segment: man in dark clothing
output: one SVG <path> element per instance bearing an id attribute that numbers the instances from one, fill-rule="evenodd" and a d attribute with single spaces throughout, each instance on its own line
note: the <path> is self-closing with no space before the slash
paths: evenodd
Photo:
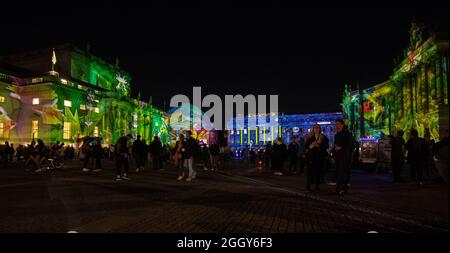
<path id="1" fill-rule="evenodd" d="M 304 174 L 305 168 L 306 147 L 306 143 L 304 138 L 301 136 L 300 136 L 298 141 L 299 149 L 298 147 L 297 159 L 299 160 L 300 172 L 298 173 L 303 174 Z"/>
<path id="2" fill-rule="evenodd" d="M 334 139 L 334 156 L 337 173 L 336 188 L 336 192 L 341 195 L 348 191 L 348 185 L 350 174 L 351 161 L 353 144 L 352 141 L 353 139 L 349 131 L 344 129 L 344 121 L 340 119 L 336 121 L 335 125 L 337 132 Z"/>
<path id="3" fill-rule="evenodd" d="M 405 146 L 406 145 L 404 140 L 403 137 L 404 132 L 401 130 L 399 130 L 394 138 L 392 138 L 391 143 L 391 161 L 393 177 L 394 182 L 401 182 L 401 174 L 403 170 L 405 157 L 404 158 Z"/>
<path id="4" fill-rule="evenodd" d="M 287 148 L 285 144 L 283 142 L 282 138 L 278 137 L 276 142 L 273 146 L 272 151 L 272 169 L 276 172 L 273 174 L 278 175 L 283 175 L 283 167 L 287 154 Z"/>
<path id="5" fill-rule="evenodd" d="M 92 149 L 90 141 L 91 141 L 90 137 L 88 136 L 87 136 L 83 139 L 83 143 L 81 149 L 81 150 L 84 155 L 83 167 L 82 171 L 84 172 L 88 172 L 91 170 L 87 167 L 89 167 L 92 156 Z"/>
<path id="6" fill-rule="evenodd" d="M 9 162 L 12 162 L 13 160 L 13 156 L 15 152 L 14 145 L 12 144 L 10 144 L 8 151 L 8 158 Z"/>
<path id="7" fill-rule="evenodd" d="M 406 144 L 407 154 L 408 152 L 407 159 L 410 166 L 411 183 L 416 183 L 422 186 L 423 173 L 423 169 L 428 153 L 428 146 L 424 138 L 419 138 L 417 130 L 411 128 L 410 134 L 410 138 Z"/>
<path id="8" fill-rule="evenodd" d="M 217 170 L 218 168 L 218 160 L 220 153 L 220 146 L 216 143 L 212 143 L 210 147 L 211 161 L 211 170 Z"/>
<path id="9" fill-rule="evenodd" d="M 271 167 L 272 151 L 272 147 L 271 143 L 268 143 L 266 146 L 264 154 L 264 161 L 265 167 L 269 168 L 270 165 Z"/>
<path id="10" fill-rule="evenodd" d="M 152 159 L 153 167 L 154 170 L 161 170 L 162 168 L 162 154 L 163 150 L 162 145 L 160 141 L 158 136 L 154 136 L 154 138 L 152 142 L 149 147 L 149 151 L 151 155 Z"/>
<path id="11" fill-rule="evenodd" d="M 133 142 L 132 147 L 132 152 L 135 159 L 136 167 L 136 172 L 139 172 L 140 170 L 144 170 L 144 166 L 145 150 L 146 149 L 145 144 L 141 139 L 141 135 L 137 135 L 137 139 Z"/>
<path id="12" fill-rule="evenodd" d="M 291 142 L 288 146 L 289 165 L 289 171 L 292 172 L 297 173 L 297 163 L 298 159 L 297 154 L 298 156 L 299 145 L 297 142 L 296 137 L 293 137 Z"/>
<path id="13" fill-rule="evenodd" d="M 96 172 L 100 172 L 102 169 L 101 158 L 102 160 L 103 154 L 103 149 L 100 142 L 100 138 L 97 137 L 94 142 L 92 146 L 92 155 L 95 160 L 95 169 L 92 171 Z"/>
<path id="14" fill-rule="evenodd" d="M 189 175 L 186 181 L 190 181 L 196 178 L 196 174 L 197 174 L 193 167 L 194 157 L 194 156 L 198 154 L 198 144 L 196 140 L 191 136 L 191 132 L 187 130 L 186 134 L 187 138 L 186 143 L 186 147 L 183 147 L 181 151 L 182 151 L 182 158 L 184 162 L 184 166 L 188 168 L 189 170 Z"/>
<path id="15" fill-rule="evenodd" d="M 129 163 L 128 159 L 129 155 L 129 152 L 127 144 L 130 139 L 131 139 L 131 135 L 129 134 L 125 136 L 120 137 L 116 143 L 115 147 L 116 157 L 116 166 L 117 170 L 116 175 L 116 181 L 119 181 L 123 179 L 128 180 L 129 180 L 128 175 L 127 177 L 129 167 Z M 122 166 L 123 168 L 123 175 L 122 172 Z"/>

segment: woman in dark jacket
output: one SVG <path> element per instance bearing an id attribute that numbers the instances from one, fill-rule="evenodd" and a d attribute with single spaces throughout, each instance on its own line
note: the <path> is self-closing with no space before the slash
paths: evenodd
<path id="1" fill-rule="evenodd" d="M 321 133 L 321 128 L 319 124 L 314 124 L 312 132 L 306 142 L 307 154 L 308 163 L 307 178 L 307 183 L 306 190 L 310 192 L 310 187 L 312 184 L 316 184 L 315 191 L 320 191 L 319 186 L 321 182 L 322 172 L 323 174 L 326 159 L 327 155 L 327 151 L 329 143 L 329 141 L 327 137 Z"/>

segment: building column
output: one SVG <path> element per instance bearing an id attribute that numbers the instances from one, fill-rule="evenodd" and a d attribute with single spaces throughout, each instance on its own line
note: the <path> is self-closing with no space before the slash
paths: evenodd
<path id="1" fill-rule="evenodd" d="M 400 83 L 400 92 L 399 101 L 400 105 L 398 117 L 399 119 L 402 118 L 403 118 L 404 114 L 404 93 L 405 95 L 404 89 L 405 83 L 404 85 L 403 79 Z"/>
<path id="2" fill-rule="evenodd" d="M 428 66 L 424 66 L 423 69 L 423 82 L 424 98 L 425 105 L 424 106 L 424 110 L 427 114 L 429 112 L 430 106 L 429 94 L 430 94 L 428 76 Z"/>
<path id="3" fill-rule="evenodd" d="M 411 80 L 412 94 L 412 104 L 413 112 L 412 117 L 417 111 L 417 93 L 416 80 L 416 76 L 414 73 L 411 77 L 410 82 Z"/>
<path id="4" fill-rule="evenodd" d="M 442 71 L 442 78 L 444 102 L 444 104 L 448 104 L 448 62 L 448 58 L 444 56 L 444 57 L 440 58 L 442 59 L 441 65 Z"/>

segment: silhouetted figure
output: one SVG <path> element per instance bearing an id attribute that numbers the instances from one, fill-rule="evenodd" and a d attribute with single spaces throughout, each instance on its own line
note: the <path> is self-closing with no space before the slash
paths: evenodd
<path id="1" fill-rule="evenodd" d="M 116 143 L 115 147 L 116 157 L 116 169 L 117 167 L 116 176 L 116 181 L 119 181 L 123 179 L 128 180 L 129 180 L 128 176 L 129 164 L 129 155 L 128 141 L 132 138 L 131 134 L 126 135 L 128 136 L 124 136 L 120 137 Z"/>
<path id="2" fill-rule="evenodd" d="M 416 183 L 422 186 L 423 182 L 423 171 L 428 153 L 428 146 L 424 138 L 419 138 L 417 130 L 411 128 L 410 133 L 410 138 L 406 144 L 407 154 L 407 159 L 410 166 L 410 183 Z"/>
<path id="3" fill-rule="evenodd" d="M 137 139 L 135 140 L 134 141 L 132 145 L 132 152 L 135 159 L 136 167 L 136 172 L 139 172 L 140 170 L 144 170 L 144 166 L 146 153 L 146 147 L 145 143 L 141 140 L 141 136 L 139 135 L 137 135 Z"/>
<path id="4" fill-rule="evenodd" d="M 277 138 L 275 143 L 272 148 L 272 169 L 276 172 L 273 174 L 278 175 L 283 175 L 283 168 L 287 155 L 287 148 L 285 144 L 283 143 L 283 139 L 279 137 L 280 138 Z"/>
<path id="5" fill-rule="evenodd" d="M 163 148 L 158 136 L 155 136 L 152 142 L 149 147 L 149 151 L 151 155 L 152 159 L 153 169 L 156 170 L 161 170 L 162 168 L 162 158 Z"/>
<path id="6" fill-rule="evenodd" d="M 404 132 L 401 130 L 399 130 L 396 136 L 392 138 L 391 143 L 391 158 L 392 170 L 394 182 L 401 182 L 401 175 L 403 170 L 405 158 L 404 154 L 405 152 L 406 144 L 404 139 L 403 138 Z"/>
<path id="7" fill-rule="evenodd" d="M 293 137 L 290 144 L 288 146 L 289 167 L 289 171 L 292 172 L 297 173 L 297 169 L 298 157 L 299 143 L 298 145 L 296 137 Z"/>
<path id="8" fill-rule="evenodd" d="M 348 130 L 344 129 L 344 120 L 337 120 L 335 125 L 337 132 L 334 139 L 334 151 L 333 153 L 335 161 L 335 165 L 337 174 L 336 183 L 336 191 L 340 196 L 348 191 L 348 185 L 350 174 L 353 144 L 353 138 Z"/>

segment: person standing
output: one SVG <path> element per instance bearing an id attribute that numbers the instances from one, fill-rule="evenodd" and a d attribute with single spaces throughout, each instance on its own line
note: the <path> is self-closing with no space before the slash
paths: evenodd
<path id="1" fill-rule="evenodd" d="M 89 136 L 88 136 L 84 138 L 83 143 L 81 147 L 81 150 L 84 156 L 83 167 L 82 172 L 88 172 L 91 170 L 87 167 L 89 167 L 89 162 L 91 161 L 92 155 L 92 149 L 90 141 L 91 141 Z"/>
<path id="2" fill-rule="evenodd" d="M 95 161 L 95 170 L 94 168 L 93 172 L 100 172 L 102 169 L 101 158 L 102 160 L 103 154 L 103 149 L 100 142 L 100 138 L 98 137 L 96 137 L 94 142 L 92 146 L 92 154 L 93 158 Z"/>
<path id="3" fill-rule="evenodd" d="M 161 170 L 162 168 L 161 164 L 162 162 L 162 151 L 163 153 L 162 145 L 160 141 L 158 136 L 154 136 L 154 138 L 152 142 L 149 147 L 149 150 L 151 155 L 153 167 L 154 170 Z"/>
<path id="4" fill-rule="evenodd" d="M 129 155 L 128 141 L 132 138 L 131 134 L 126 135 L 128 136 L 124 136 L 120 137 L 116 143 L 115 149 L 116 155 L 116 169 L 117 167 L 116 176 L 116 181 L 125 180 L 129 180 L 128 175 L 129 163 L 128 159 Z M 123 175 L 122 172 L 122 167 L 123 169 Z"/>
<path id="5" fill-rule="evenodd" d="M 36 172 L 42 172 L 48 170 L 48 168 L 42 168 L 42 162 L 46 159 L 47 151 L 46 153 L 46 148 L 44 142 L 40 139 L 37 140 L 37 144 L 34 148 L 34 155 L 32 158 L 37 168 L 35 171 Z"/>
<path id="6" fill-rule="evenodd" d="M 174 149 L 173 152 L 173 159 L 178 170 L 178 176 L 177 180 L 181 180 L 184 178 L 184 174 L 182 150 L 186 145 L 186 143 L 184 139 L 184 135 L 180 133 Z"/>
<path id="7" fill-rule="evenodd" d="M 329 142 L 328 138 L 324 135 L 322 133 L 320 125 L 316 124 L 313 127 L 309 137 L 306 143 L 308 161 L 307 178 L 307 182 L 306 191 L 310 191 L 311 184 L 315 184 L 315 191 L 319 193 L 320 189 L 319 186 L 321 182 L 322 174 L 324 171 L 325 162 L 327 155 L 328 144 Z"/>
<path id="8" fill-rule="evenodd" d="M 337 132 L 334 139 L 334 152 L 335 168 L 337 173 L 336 184 L 336 193 L 340 195 L 345 194 L 348 190 L 348 184 L 350 175 L 350 171 L 352 151 L 353 144 L 352 139 L 350 132 L 344 129 L 344 121 L 340 119 L 335 122 L 335 127 Z"/>
<path id="9" fill-rule="evenodd" d="M 427 145 L 424 139 L 419 137 L 417 129 L 410 129 L 410 138 L 406 144 L 407 154 L 407 159 L 410 166 L 410 183 L 416 183 L 419 185 L 423 185 L 423 168 L 425 164 L 427 156 Z"/>
<path id="10" fill-rule="evenodd" d="M 275 172 L 274 174 L 279 176 L 283 175 L 283 167 L 287 154 L 287 148 L 285 144 L 283 143 L 283 139 L 280 137 L 278 137 L 275 143 L 272 148 L 272 168 Z"/>
<path id="11" fill-rule="evenodd" d="M 393 177 L 394 182 L 401 182 L 401 175 L 403 170 L 405 157 L 404 158 L 405 148 L 406 144 L 404 139 L 403 138 L 404 133 L 403 130 L 399 130 L 396 136 L 392 138 L 391 143 L 391 161 Z"/>
<path id="12" fill-rule="evenodd" d="M 8 159 L 10 163 L 13 162 L 14 153 L 15 153 L 14 145 L 11 143 L 8 150 Z"/>
<path id="13" fill-rule="evenodd" d="M 132 152 L 135 159 L 136 167 L 136 172 L 142 171 L 144 170 L 144 166 L 145 146 L 144 142 L 141 140 L 141 136 L 139 135 L 137 135 L 137 139 L 133 141 L 132 148 Z"/>
<path id="14" fill-rule="evenodd" d="M 272 151 L 273 151 L 271 143 L 268 143 L 265 148 L 264 155 L 264 163 L 266 168 L 269 168 L 271 164 L 272 155 Z"/>
<path id="15" fill-rule="evenodd" d="M 191 135 L 191 131 L 187 131 L 186 134 L 187 137 L 186 144 L 182 149 L 182 154 L 185 167 L 187 167 L 189 171 L 189 174 L 187 179 L 185 180 L 188 181 L 188 182 L 196 178 L 197 173 L 194 169 L 193 167 L 194 157 L 195 156 L 198 149 L 198 145 L 196 141 Z"/>
<path id="16" fill-rule="evenodd" d="M 296 137 L 293 137 L 291 142 L 288 146 L 289 164 L 289 170 L 290 172 L 297 173 L 297 167 L 298 157 L 299 143 L 298 145 Z"/>
<path id="17" fill-rule="evenodd" d="M 201 153 L 200 155 L 203 162 L 204 170 L 206 171 L 208 170 L 208 166 L 211 170 L 210 151 L 207 145 L 205 144 L 204 143 L 201 147 Z"/>
<path id="18" fill-rule="evenodd" d="M 211 170 L 218 170 L 218 163 L 220 152 L 220 146 L 216 143 L 212 143 L 210 147 L 211 161 Z"/>
<path id="19" fill-rule="evenodd" d="M 447 129 L 446 136 L 441 139 L 440 141 L 435 144 L 434 152 L 434 164 L 437 171 L 438 175 L 437 181 L 440 183 L 447 183 L 448 181 L 449 156 L 449 132 Z"/>
<path id="20" fill-rule="evenodd" d="M 304 174 L 305 168 L 305 163 L 306 145 L 305 140 L 300 134 L 298 142 L 299 147 L 298 150 L 297 157 L 299 161 L 299 166 L 300 168 L 299 172 L 302 176 Z"/>

